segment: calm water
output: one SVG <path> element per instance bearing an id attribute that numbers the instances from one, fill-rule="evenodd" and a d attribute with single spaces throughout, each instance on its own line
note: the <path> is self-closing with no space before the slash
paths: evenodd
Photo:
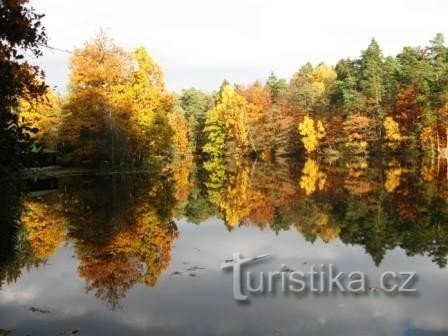
<path id="1" fill-rule="evenodd" d="M 123 174 L 70 177 L 31 181 L 5 181 L 1 182 L 0 329 L 13 330 L 11 335 L 183 335 L 448 335 L 448 271 L 446 267 L 448 248 L 448 187 L 446 162 L 437 160 L 408 164 L 394 160 L 374 163 L 361 160 L 328 163 L 311 160 L 304 162 L 208 162 L 200 169 L 192 160 L 184 160 L 165 167 L 160 167 L 147 174 Z M 374 287 L 383 271 L 415 271 L 419 275 L 416 295 L 390 295 L 377 291 L 365 295 L 343 294 L 287 294 L 280 292 L 252 295 L 248 303 L 242 304 L 235 301 L 232 293 L 232 274 L 222 272 L 219 266 L 236 251 L 246 256 L 273 253 L 273 257 L 251 267 L 251 271 L 279 271 L 282 265 L 306 272 L 311 265 L 334 264 L 340 272 L 364 271 Z"/>

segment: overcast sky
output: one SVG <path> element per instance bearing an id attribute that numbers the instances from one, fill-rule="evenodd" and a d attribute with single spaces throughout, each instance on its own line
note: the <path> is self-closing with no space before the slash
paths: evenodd
<path id="1" fill-rule="evenodd" d="M 144 44 L 163 69 L 169 89 L 176 90 L 193 86 L 205 90 L 214 90 L 225 78 L 231 82 L 248 83 L 258 79 L 264 80 L 271 71 L 287 79 L 305 62 L 335 64 L 340 58 L 360 56 L 360 50 L 365 49 L 372 37 L 377 39 L 386 55 L 395 55 L 405 45 L 425 45 L 438 31 L 448 37 L 448 0 L 380 0 L 370 1 L 348 0 L 310 0 L 306 1 L 288 0 L 228 0 L 224 1 L 202 0 L 131 0 L 123 1 L 101 0 L 31 0 L 31 4 L 46 15 L 45 21 L 50 45 L 58 48 L 70 50 L 83 45 L 84 41 L 92 37 L 103 27 L 120 46 L 131 49 Z M 69 54 L 55 51 L 46 53 L 38 62 L 46 71 L 48 82 L 63 92 L 68 76 L 67 65 Z"/>

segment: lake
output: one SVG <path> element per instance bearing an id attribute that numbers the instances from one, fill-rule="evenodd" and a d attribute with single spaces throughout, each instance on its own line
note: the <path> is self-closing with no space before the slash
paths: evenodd
<path id="1" fill-rule="evenodd" d="M 1 244 L 0 258 L 0 335 L 49 335 L 421 335 L 448 335 L 447 255 L 448 251 L 448 199 L 447 162 L 441 159 L 397 160 L 357 158 L 346 162 L 311 159 L 300 161 L 279 158 L 276 162 L 219 159 L 202 163 L 194 158 L 183 158 L 168 164 L 159 164 L 144 172 L 123 172 L 54 176 L 24 180 L 2 179 L 0 201 Z M 343 272 L 363 272 L 368 280 L 365 292 L 311 291 L 281 291 L 280 280 L 273 285 L 277 290 L 250 293 L 243 281 L 246 302 L 234 300 L 233 273 L 221 270 L 221 264 L 231 263 L 235 252 L 244 257 L 254 257 L 268 253 L 273 255 L 246 267 L 254 276 L 260 272 L 279 271 L 286 274 L 296 271 L 307 272 L 313 264 L 319 271 L 331 265 Z M 381 288 L 381 277 L 385 272 L 416 272 L 416 278 L 409 284 L 418 291 L 389 293 Z"/>

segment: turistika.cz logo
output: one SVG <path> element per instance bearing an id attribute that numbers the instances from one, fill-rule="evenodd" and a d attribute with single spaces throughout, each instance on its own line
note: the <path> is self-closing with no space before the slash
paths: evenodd
<path id="1" fill-rule="evenodd" d="M 278 289 L 283 293 L 295 293 L 300 295 L 304 295 L 309 293 L 320 294 L 340 293 L 357 295 L 364 294 L 378 294 L 381 292 L 388 294 L 415 294 L 419 291 L 414 287 L 417 280 L 416 272 L 406 271 L 395 272 L 389 271 L 382 273 L 376 287 L 369 286 L 369 280 L 363 271 L 353 271 L 349 273 L 342 272 L 338 272 L 332 264 L 310 265 L 308 271 L 305 272 L 292 269 L 282 264 L 280 271 L 261 272 L 257 275 L 248 270 L 249 266 L 273 256 L 273 254 L 266 254 L 255 257 L 251 257 L 243 258 L 240 253 L 234 253 L 233 258 L 221 264 L 221 270 L 233 271 L 233 291 L 234 299 L 238 301 L 247 301 L 249 293 L 255 294 L 272 293 Z"/>

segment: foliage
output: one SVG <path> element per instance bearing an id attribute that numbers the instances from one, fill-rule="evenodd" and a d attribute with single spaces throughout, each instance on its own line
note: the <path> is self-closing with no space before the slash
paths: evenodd
<path id="1" fill-rule="evenodd" d="M 215 105 L 212 109 L 208 111 L 204 131 L 207 137 L 207 141 L 203 151 L 213 156 L 225 155 L 231 153 L 237 155 L 244 154 L 249 145 L 249 132 L 247 122 L 251 113 L 253 113 L 255 106 L 251 104 L 243 97 L 236 92 L 233 87 L 229 85 L 224 85 L 218 97 Z"/>
<path id="2" fill-rule="evenodd" d="M 399 124 L 390 117 L 386 117 L 383 124 L 386 133 L 385 136 L 386 140 L 389 141 L 389 145 L 392 147 L 396 147 L 402 140 L 403 142 L 403 137 L 400 132 L 399 128 Z"/>
<path id="3" fill-rule="evenodd" d="M 41 47 L 46 46 L 47 37 L 41 21 L 44 16 L 36 13 L 33 8 L 29 7 L 27 0 L 9 0 L 0 2 L 0 127 L 0 171 L 4 173 L 22 167 L 24 159 L 31 149 L 32 140 L 29 134 L 38 131 L 21 121 L 17 110 L 21 99 L 33 103 L 40 100 L 47 90 L 47 86 L 43 81 L 44 74 L 39 67 L 32 65 L 26 60 L 25 55 L 31 55 L 37 58 L 42 55 Z"/>
<path id="4" fill-rule="evenodd" d="M 96 165 L 107 163 L 111 167 L 127 165 L 136 166 L 147 163 L 149 155 L 166 155 L 170 151 L 172 132 L 167 115 L 172 108 L 172 98 L 166 91 L 161 70 L 154 62 L 143 47 L 129 53 L 115 45 L 102 31 L 94 40 L 85 44 L 84 48 L 75 51 L 70 64 L 71 73 L 69 98 L 64 108 L 61 136 L 64 153 L 72 158 L 73 163 Z"/>
<path id="5" fill-rule="evenodd" d="M 305 116 L 303 121 L 298 126 L 299 133 L 302 137 L 302 141 L 307 152 L 307 153 L 311 153 L 318 149 L 319 141 L 326 135 L 324 126 L 320 120 L 315 121 L 311 118 L 309 116 Z"/>
<path id="6" fill-rule="evenodd" d="M 302 170 L 302 174 L 299 185 L 305 191 L 306 195 L 311 195 L 317 190 L 323 190 L 325 186 L 326 178 L 326 174 L 320 171 L 318 165 L 316 161 L 312 159 L 307 159 L 304 166 Z"/>
<path id="7" fill-rule="evenodd" d="M 62 99 L 56 96 L 54 92 L 49 89 L 43 98 L 33 104 L 25 100 L 21 100 L 19 108 L 19 117 L 21 121 L 19 124 L 26 125 L 29 130 L 39 130 L 36 132 L 25 131 L 36 145 L 49 149 L 56 150 L 57 148 L 59 136 L 59 131 L 61 124 L 61 109 Z"/>

